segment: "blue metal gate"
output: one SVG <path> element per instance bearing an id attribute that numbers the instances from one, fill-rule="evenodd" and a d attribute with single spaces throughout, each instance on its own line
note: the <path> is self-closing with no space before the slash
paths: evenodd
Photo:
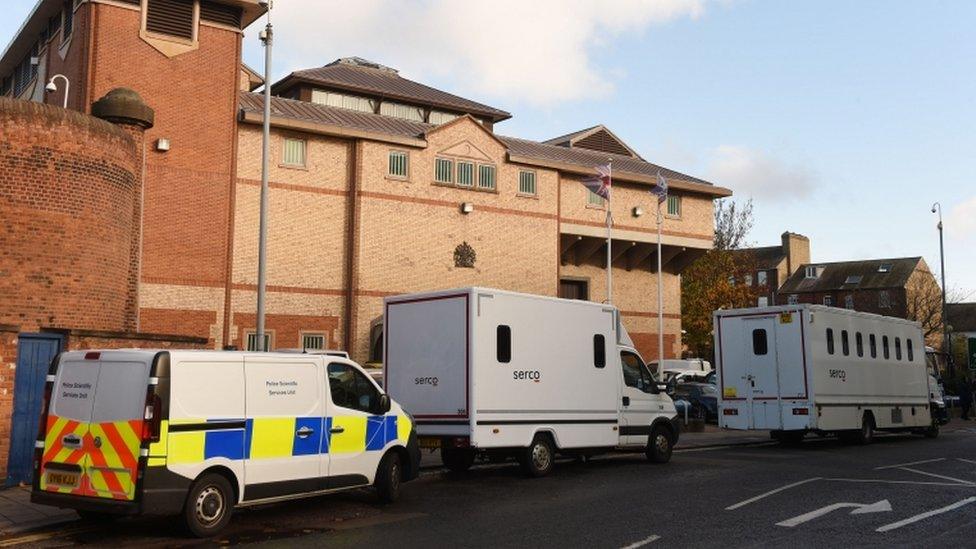
<path id="1" fill-rule="evenodd" d="M 12 431 L 6 485 L 13 485 L 23 482 L 30 482 L 32 475 L 32 459 L 35 439 L 37 435 L 46 377 L 51 360 L 61 351 L 63 340 L 61 336 L 56 334 L 19 334 L 14 393 L 14 407 L 12 417 Z"/>

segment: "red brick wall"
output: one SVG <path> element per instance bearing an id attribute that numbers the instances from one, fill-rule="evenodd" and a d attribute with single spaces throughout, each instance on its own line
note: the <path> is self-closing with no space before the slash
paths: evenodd
<path id="1" fill-rule="evenodd" d="M 46 78 L 49 79 L 56 74 L 63 74 L 70 82 L 67 108 L 84 112 L 90 112 L 91 104 L 98 97 L 93 97 L 89 94 L 88 77 L 88 62 L 91 51 L 91 30 L 93 4 L 84 3 L 79 5 L 74 14 L 73 30 L 68 40 L 62 42 L 62 29 L 49 43 L 46 58 Z M 61 107 L 64 101 L 64 81 L 59 79 L 54 83 L 59 87 L 57 92 L 44 94 L 45 103 Z M 39 82 L 38 85 L 44 86 L 47 82 Z M 63 52 L 64 58 L 60 57 Z"/>
<path id="2" fill-rule="evenodd" d="M 5 476 L 10 448 L 11 427 L 10 423 L 13 406 L 13 398 L 16 367 L 17 333 L 12 328 L 0 327 L 0 476 Z"/>
<path id="3" fill-rule="evenodd" d="M 657 333 L 629 333 L 635 347 L 646 362 L 656 361 L 658 358 L 658 337 Z M 664 344 L 665 350 L 664 357 L 667 359 L 678 358 L 675 353 L 676 334 L 664 334 Z"/>
<path id="4" fill-rule="evenodd" d="M 32 330 L 40 326 L 77 327 L 106 330 L 135 330 L 136 317 L 134 287 L 130 284 L 139 229 L 137 220 L 140 164 L 142 159 L 131 137 L 116 126 L 82 114 L 46 105 L 2 98 L 0 102 L 0 214 L 0 293 L 3 297 L 0 321 Z"/>
<path id="5" fill-rule="evenodd" d="M 155 309 L 145 308 L 140 311 L 140 330 L 149 333 L 168 333 L 169 328 L 178 327 L 180 334 L 211 339 L 210 328 L 216 321 L 217 315 L 215 311 L 198 311 L 174 309 Z"/>
<path id="6" fill-rule="evenodd" d="M 343 349 L 343 343 L 336 340 L 336 330 L 339 324 L 339 316 L 317 316 L 266 314 L 265 326 L 266 330 L 273 333 L 272 350 L 277 349 L 301 348 L 301 332 L 326 333 L 326 344 L 329 349 Z M 234 322 L 237 329 L 235 334 L 232 334 L 234 345 L 241 349 L 246 347 L 246 332 L 256 330 L 256 315 L 237 312 L 234 316 Z"/>

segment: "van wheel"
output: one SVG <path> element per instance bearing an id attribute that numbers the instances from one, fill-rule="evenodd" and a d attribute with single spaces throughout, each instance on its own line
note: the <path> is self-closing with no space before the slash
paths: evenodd
<path id="1" fill-rule="evenodd" d="M 933 439 L 938 437 L 940 432 L 940 428 L 934 419 L 932 423 L 928 428 L 924 430 L 923 434 L 927 438 Z"/>
<path id="2" fill-rule="evenodd" d="M 537 434 L 528 448 L 523 449 L 518 456 L 518 460 L 524 472 L 530 476 L 536 478 L 545 476 L 549 474 L 553 468 L 555 455 L 554 447 L 550 439 L 547 435 Z"/>
<path id="3" fill-rule="evenodd" d="M 473 465 L 475 457 L 474 451 L 470 449 L 447 448 L 441 447 L 441 456 L 444 466 L 453 472 L 459 473 L 467 471 Z"/>
<path id="4" fill-rule="evenodd" d="M 395 452 L 389 452 L 380 463 L 374 484 L 376 488 L 379 499 L 381 503 L 394 503 L 400 496 L 402 476 L 402 467 L 399 455 Z"/>
<path id="5" fill-rule="evenodd" d="M 210 537 L 215 535 L 229 523 L 234 503 L 234 492 L 228 480 L 223 475 L 211 473 L 203 476 L 194 483 L 189 492 L 184 508 L 184 523 L 191 534 L 197 537 Z"/>
<path id="6" fill-rule="evenodd" d="M 673 444 L 671 435 L 665 428 L 659 425 L 653 428 L 649 437 L 648 444 L 645 453 L 648 460 L 655 463 L 667 463 L 670 459 L 673 452 Z"/>
<path id="7" fill-rule="evenodd" d="M 854 442 L 860 445 L 866 445 L 873 442 L 875 425 L 874 424 L 873 416 L 869 414 L 865 414 L 862 420 L 862 427 L 854 436 Z"/>

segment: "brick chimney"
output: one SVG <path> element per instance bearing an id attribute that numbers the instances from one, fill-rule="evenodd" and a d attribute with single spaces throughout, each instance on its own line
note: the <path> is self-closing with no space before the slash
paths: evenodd
<path id="1" fill-rule="evenodd" d="M 787 266 L 788 272 L 785 277 L 790 276 L 804 264 L 810 263 L 810 245 L 809 238 L 800 234 L 787 231 L 782 234 L 782 247 L 787 259 Z"/>

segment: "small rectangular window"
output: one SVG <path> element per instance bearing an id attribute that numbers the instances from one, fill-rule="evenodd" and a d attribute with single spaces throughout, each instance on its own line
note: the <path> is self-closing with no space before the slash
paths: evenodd
<path id="1" fill-rule="evenodd" d="M 325 342 L 326 338 L 324 334 L 304 333 L 302 335 L 302 350 L 322 350 L 326 348 L 326 344 Z"/>
<path id="2" fill-rule="evenodd" d="M 512 338 L 510 326 L 504 325 L 498 325 L 496 331 L 496 358 L 499 363 L 510 363 L 512 358 Z"/>
<path id="3" fill-rule="evenodd" d="M 817 266 L 807 266 L 805 269 L 805 278 L 810 279 L 816 279 L 819 275 Z"/>
<path id="4" fill-rule="evenodd" d="M 902 360 L 902 356 L 901 339 L 897 336 L 895 339 L 895 356 L 898 361 Z"/>
<path id="5" fill-rule="evenodd" d="M 302 167 L 306 167 L 306 142 L 304 139 L 284 138 L 282 150 L 282 164 L 287 166 Z"/>
<path id="6" fill-rule="evenodd" d="M 681 217 L 681 197 L 676 195 L 667 195 L 667 215 L 674 217 Z"/>
<path id="7" fill-rule="evenodd" d="M 587 190 L 587 201 L 588 205 L 602 207 L 604 206 L 605 202 L 604 198 L 590 190 Z"/>
<path id="8" fill-rule="evenodd" d="M 832 328 L 826 328 L 826 339 L 828 354 L 834 354 L 834 336 Z"/>
<path id="9" fill-rule="evenodd" d="M 882 344 L 883 358 L 886 360 L 890 359 L 889 339 L 886 335 L 882 337 Z"/>
<path id="10" fill-rule="evenodd" d="M 757 274 L 757 283 L 759 286 L 763 286 L 767 285 L 767 272 L 765 271 L 759 271 Z"/>
<path id="11" fill-rule="evenodd" d="M 884 290 L 879 292 L 879 308 L 890 308 L 891 305 L 890 300 L 890 295 L 888 291 Z"/>
<path id="12" fill-rule="evenodd" d="M 757 305 L 760 307 L 764 307 L 768 306 L 769 302 L 769 300 L 768 296 L 760 296 L 757 301 Z"/>
<path id="13" fill-rule="evenodd" d="M 833 302 L 832 300 L 832 296 L 828 295 L 825 295 L 823 299 L 823 305 L 828 306 L 832 306 Z"/>
<path id="14" fill-rule="evenodd" d="M 246 350 L 251 351 L 258 351 L 258 336 L 256 332 L 248 332 L 246 335 Z M 264 351 L 267 351 L 271 349 L 271 334 L 266 332 L 264 335 Z"/>
<path id="15" fill-rule="evenodd" d="M 435 181 L 445 183 L 453 183 L 453 161 L 448 159 L 438 158 L 435 161 Z"/>
<path id="16" fill-rule="evenodd" d="M 389 156 L 389 175 L 391 176 L 405 178 L 408 176 L 408 153 L 401 151 L 390 151 Z"/>
<path id="17" fill-rule="evenodd" d="M 798 303 L 798 295 L 794 294 L 790 294 L 789 296 L 788 294 L 788 304 L 793 305 L 799 304 Z"/>
<path id="18" fill-rule="evenodd" d="M 855 336 L 856 349 L 858 357 L 863 357 L 864 355 L 863 337 L 861 332 L 857 332 Z"/>
<path id="19" fill-rule="evenodd" d="M 521 170 L 519 173 L 519 194 L 530 195 L 536 195 L 536 172 Z"/>
<path id="20" fill-rule="evenodd" d="M 67 40 L 71 35 L 73 28 L 73 16 L 74 12 L 73 7 L 73 0 L 65 0 L 63 3 L 63 31 L 62 36 L 63 40 Z"/>
<path id="21" fill-rule="evenodd" d="M 744 275 L 744 284 L 747 286 L 751 287 L 753 284 L 753 278 L 751 274 L 748 274 Z"/>
<path id="22" fill-rule="evenodd" d="M 768 348 L 767 333 L 765 329 L 754 329 L 752 333 L 753 349 L 754 354 L 758 356 L 766 355 L 768 352 Z"/>
<path id="23" fill-rule="evenodd" d="M 848 309 L 854 309 L 854 298 L 852 294 L 849 294 L 845 296 L 845 307 Z"/>
<path id="24" fill-rule="evenodd" d="M 849 356 L 850 352 L 848 330 L 842 330 L 841 336 L 842 348 L 842 352 L 844 356 Z"/>
<path id="25" fill-rule="evenodd" d="M 870 334 L 869 337 L 870 356 L 873 359 L 877 358 L 877 343 L 875 334 Z"/>
<path id="26" fill-rule="evenodd" d="M 458 161 L 457 164 L 457 185 L 464 187 L 472 187 L 474 183 L 474 163 Z"/>
<path id="27" fill-rule="evenodd" d="M 600 334 L 596 334 L 593 338 L 594 350 L 594 366 L 597 368 L 604 368 L 606 365 L 606 348 L 604 335 Z"/>
<path id="28" fill-rule="evenodd" d="M 495 175 L 495 167 L 490 165 L 479 165 L 479 179 L 478 186 L 480 189 L 493 190 L 496 188 Z"/>
<path id="29" fill-rule="evenodd" d="M 907 354 L 907 358 L 909 362 L 913 362 L 914 358 L 913 341 L 909 338 L 906 342 Z"/>

